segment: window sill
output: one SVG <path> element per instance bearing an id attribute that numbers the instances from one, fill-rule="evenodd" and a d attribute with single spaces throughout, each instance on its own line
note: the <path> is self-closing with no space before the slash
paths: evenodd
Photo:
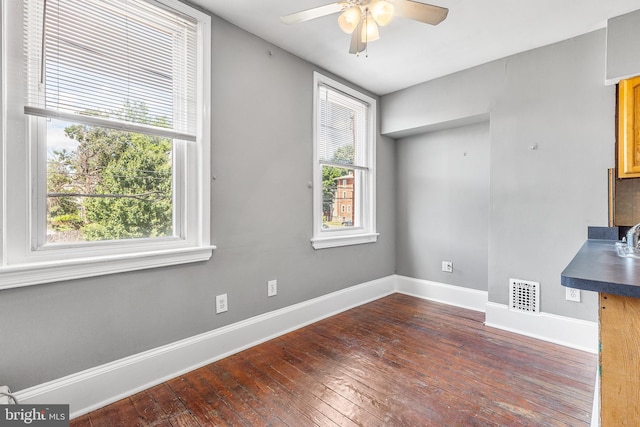
<path id="1" fill-rule="evenodd" d="M 204 247 L 143 252 L 131 254 L 102 256 L 89 258 L 65 260 L 24 264 L 0 267 L 0 289 L 6 289 L 69 280 L 91 277 L 138 270 L 168 266 L 209 260 L 216 246 L 206 246 Z"/>
<path id="2" fill-rule="evenodd" d="M 369 243 L 373 243 L 377 241 L 377 237 L 380 233 L 366 233 L 368 234 L 346 235 L 324 237 L 316 237 L 311 240 L 314 249 L 321 249 L 344 246 Z"/>

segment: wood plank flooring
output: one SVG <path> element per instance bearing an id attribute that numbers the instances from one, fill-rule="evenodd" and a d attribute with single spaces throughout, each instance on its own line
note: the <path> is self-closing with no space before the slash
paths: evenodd
<path id="1" fill-rule="evenodd" d="M 319 322 L 204 367 L 73 420 L 71 426 L 278 426 L 588 426 L 590 422 L 597 362 L 597 355 L 570 349 L 484 326 L 484 314 L 423 300 L 400 294 L 395 294 Z"/>

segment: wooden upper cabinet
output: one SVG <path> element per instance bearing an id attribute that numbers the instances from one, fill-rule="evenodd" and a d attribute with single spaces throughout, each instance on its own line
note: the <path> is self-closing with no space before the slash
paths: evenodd
<path id="1" fill-rule="evenodd" d="M 620 81 L 619 86 L 618 109 L 618 178 L 633 178 L 640 177 L 640 76 L 629 79 Z"/>

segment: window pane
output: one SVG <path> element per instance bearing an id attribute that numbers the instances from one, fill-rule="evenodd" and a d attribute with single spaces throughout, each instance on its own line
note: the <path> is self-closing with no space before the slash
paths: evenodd
<path id="1" fill-rule="evenodd" d="M 323 165 L 322 170 L 323 200 L 323 206 L 322 219 L 323 229 L 341 229 L 347 227 L 357 226 L 358 220 L 354 217 L 355 209 L 355 202 L 356 180 L 353 169 L 329 166 Z"/>
<path id="2" fill-rule="evenodd" d="M 70 113 L 98 116 L 171 129 L 181 132 L 195 135 L 197 92 L 195 84 L 197 72 L 197 21 L 167 7 L 158 7 L 152 2 L 141 0 L 86 1 L 82 0 L 29 1 L 26 19 L 29 83 L 29 106 Z M 120 115 L 122 102 L 145 105 L 145 116 Z"/>
<path id="3" fill-rule="evenodd" d="M 367 166 L 365 153 L 366 135 L 366 119 L 367 105 L 344 94 L 321 85 L 319 89 L 319 104 L 320 116 L 319 127 L 318 156 L 321 161 L 330 161 L 350 165 Z"/>
<path id="4" fill-rule="evenodd" d="M 169 139 L 98 127 L 52 120 L 47 123 L 47 243 L 112 240 L 170 236 L 174 235 L 173 218 L 173 172 L 172 161 L 173 141 Z"/>

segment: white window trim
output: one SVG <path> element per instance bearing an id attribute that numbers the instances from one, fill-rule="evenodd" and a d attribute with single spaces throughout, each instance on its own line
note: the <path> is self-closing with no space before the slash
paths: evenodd
<path id="1" fill-rule="evenodd" d="M 314 249 L 320 249 L 376 242 L 378 234 L 376 230 L 376 164 L 377 114 L 376 110 L 377 100 L 317 72 L 314 72 L 313 87 L 313 235 L 311 242 Z M 365 195 L 361 193 L 362 198 L 360 205 L 364 207 L 362 227 L 347 227 L 343 230 L 324 230 L 322 226 L 322 172 L 318 152 L 319 112 L 319 85 L 325 85 L 358 99 L 368 104 L 367 136 L 368 158 L 369 171 L 366 186 L 369 190 Z"/>
<path id="2" fill-rule="evenodd" d="M 37 215 L 29 195 L 34 196 L 32 162 L 33 150 L 29 132 L 29 121 L 35 119 L 24 116 L 24 87 L 27 83 L 24 76 L 23 37 L 8 37 L 8 34 L 23 34 L 22 2 L 1 2 L 2 63 L 1 136 L 2 148 L 0 152 L 2 217 L 0 260 L 0 289 L 5 289 L 145 269 L 210 260 L 215 246 L 210 243 L 210 171 L 211 39 L 211 17 L 176 0 L 153 0 L 198 19 L 198 48 L 199 52 L 198 77 L 198 106 L 197 143 L 187 143 L 186 149 L 191 163 L 182 177 L 189 183 L 186 197 L 192 197 L 191 207 L 185 213 L 187 238 L 145 239 L 122 242 L 98 242 L 94 245 L 63 245 L 56 249 L 32 250 L 32 219 Z"/>

